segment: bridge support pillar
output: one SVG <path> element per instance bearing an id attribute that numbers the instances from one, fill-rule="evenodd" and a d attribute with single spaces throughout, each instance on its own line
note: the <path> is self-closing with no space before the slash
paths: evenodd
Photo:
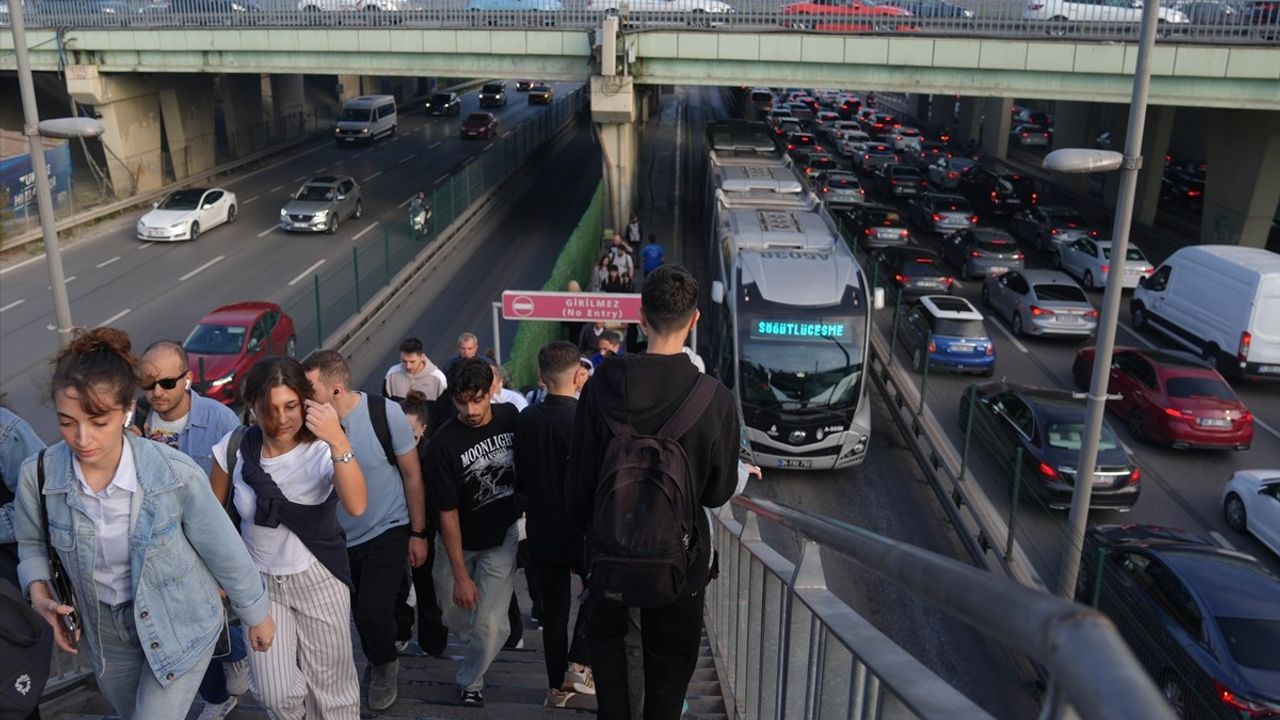
<path id="1" fill-rule="evenodd" d="M 223 112 L 228 151 L 232 158 L 242 157 L 265 147 L 268 139 L 267 127 L 264 123 L 263 81 L 260 74 L 227 74 L 220 78 L 220 99 Z"/>
<path id="2" fill-rule="evenodd" d="M 637 132 L 637 96 L 632 77 L 619 75 L 609 76 L 592 75 L 590 79 L 592 117 L 601 146 L 604 165 L 603 173 L 608 191 L 609 220 L 614 228 L 620 231 L 628 222 L 632 212 L 635 182 L 639 167 L 639 140 Z"/>
<path id="3" fill-rule="evenodd" d="M 1176 106 L 1151 106 L 1147 114 L 1141 152 L 1143 159 L 1143 166 L 1139 174 L 1137 193 L 1135 205 L 1135 221 L 1150 226 L 1154 224 L 1159 201 L 1164 169 L 1164 158 L 1168 151 L 1176 114 Z"/>
<path id="4" fill-rule="evenodd" d="M 927 118 L 925 118 L 926 126 L 930 128 L 953 128 L 955 124 L 955 110 L 956 98 L 952 95 L 932 95 L 930 100 Z"/>
<path id="5" fill-rule="evenodd" d="M 104 129 L 101 139 L 107 154 L 107 167 L 116 195 L 121 198 L 161 187 L 164 183 L 161 132 L 161 115 L 158 88 L 154 81 L 140 79 L 132 75 L 117 74 L 99 75 L 96 65 L 70 67 L 66 79 L 68 93 L 77 103 L 92 106 L 100 116 Z"/>
<path id="6" fill-rule="evenodd" d="M 954 134 L 958 142 L 962 145 L 969 143 L 978 143 L 980 136 L 984 108 L 984 104 L 980 98 L 966 96 L 959 99 L 959 115 Z"/>
<path id="7" fill-rule="evenodd" d="M 174 86 L 159 90 L 160 109 L 162 113 L 164 134 L 167 141 L 174 180 L 180 180 L 213 167 L 216 163 L 215 107 L 212 76 L 207 75 L 181 76 Z"/>
<path id="8" fill-rule="evenodd" d="M 986 98 L 981 143 L 984 152 L 1001 160 L 1007 159 L 1013 98 Z"/>
<path id="9" fill-rule="evenodd" d="M 931 106 L 931 97 L 926 94 L 908 94 L 906 108 L 909 113 L 913 114 L 916 120 L 920 125 L 924 125 L 928 119 Z"/>
<path id="10" fill-rule="evenodd" d="M 1058 101 L 1055 106 L 1053 148 L 1094 148 L 1097 131 L 1096 126 L 1096 105 L 1084 102 Z M 1053 182 L 1081 195 L 1087 193 L 1089 185 L 1089 175 L 1085 174 L 1058 173 L 1054 175 Z"/>
<path id="11" fill-rule="evenodd" d="M 305 87 L 304 76 L 297 74 L 272 74 L 270 78 L 271 102 L 271 116 L 278 119 L 297 115 L 305 110 Z"/>
<path id="12" fill-rule="evenodd" d="M 1273 217 L 1280 199 L 1280 114 L 1265 111 L 1218 109 L 1211 111 L 1208 133 L 1208 170 L 1201 227 L 1201 241 L 1208 243 L 1236 244 L 1257 247 L 1266 247 Z"/>

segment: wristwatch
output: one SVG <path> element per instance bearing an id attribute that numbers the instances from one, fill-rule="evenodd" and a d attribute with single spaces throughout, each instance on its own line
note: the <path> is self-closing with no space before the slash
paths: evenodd
<path id="1" fill-rule="evenodd" d="M 330 459 L 335 463 L 351 463 L 355 458 L 355 454 L 349 450 L 341 455 L 333 456 Z"/>
<path id="2" fill-rule="evenodd" d="M 425 539 L 429 537 L 429 532 L 425 528 L 421 530 L 413 530 L 411 529 L 410 533 L 411 537 Z"/>

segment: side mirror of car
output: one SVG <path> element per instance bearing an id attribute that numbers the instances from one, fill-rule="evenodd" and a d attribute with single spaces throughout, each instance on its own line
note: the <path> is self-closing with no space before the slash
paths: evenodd
<path id="1" fill-rule="evenodd" d="M 718 304 L 722 304 L 724 301 L 725 289 L 723 282 L 719 280 L 712 281 L 710 292 L 710 296 L 713 303 Z"/>
<path id="2" fill-rule="evenodd" d="M 340 194 L 336 196 L 336 200 L 338 201 L 342 201 L 346 199 L 348 197 L 344 194 Z"/>
<path id="3" fill-rule="evenodd" d="M 152 205 L 153 209 L 158 209 L 160 203 L 157 201 L 158 202 L 153 202 Z"/>
<path id="4" fill-rule="evenodd" d="M 209 201 L 211 202 L 206 202 L 203 204 L 203 208 L 209 208 L 213 207 L 214 203 L 215 202 Z"/>

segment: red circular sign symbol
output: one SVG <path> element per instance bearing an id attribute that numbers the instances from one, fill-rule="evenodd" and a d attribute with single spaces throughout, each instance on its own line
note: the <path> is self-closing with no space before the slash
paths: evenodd
<path id="1" fill-rule="evenodd" d="M 511 307 L 513 314 L 522 317 L 527 317 L 533 314 L 535 307 L 533 299 L 529 296 L 522 295 L 512 298 Z"/>

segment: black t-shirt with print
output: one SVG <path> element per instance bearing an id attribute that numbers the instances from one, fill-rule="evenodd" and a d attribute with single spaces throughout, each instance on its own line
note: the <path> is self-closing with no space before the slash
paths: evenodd
<path id="1" fill-rule="evenodd" d="M 512 404 L 498 403 L 492 406 L 493 419 L 482 428 L 470 428 L 455 417 L 447 421 L 429 441 L 424 472 L 430 500 L 429 507 L 434 511 L 458 510 L 463 546 L 465 550 L 485 550 L 501 545 L 510 526 L 518 517 L 515 490 L 514 450 L 518 411 Z"/>

